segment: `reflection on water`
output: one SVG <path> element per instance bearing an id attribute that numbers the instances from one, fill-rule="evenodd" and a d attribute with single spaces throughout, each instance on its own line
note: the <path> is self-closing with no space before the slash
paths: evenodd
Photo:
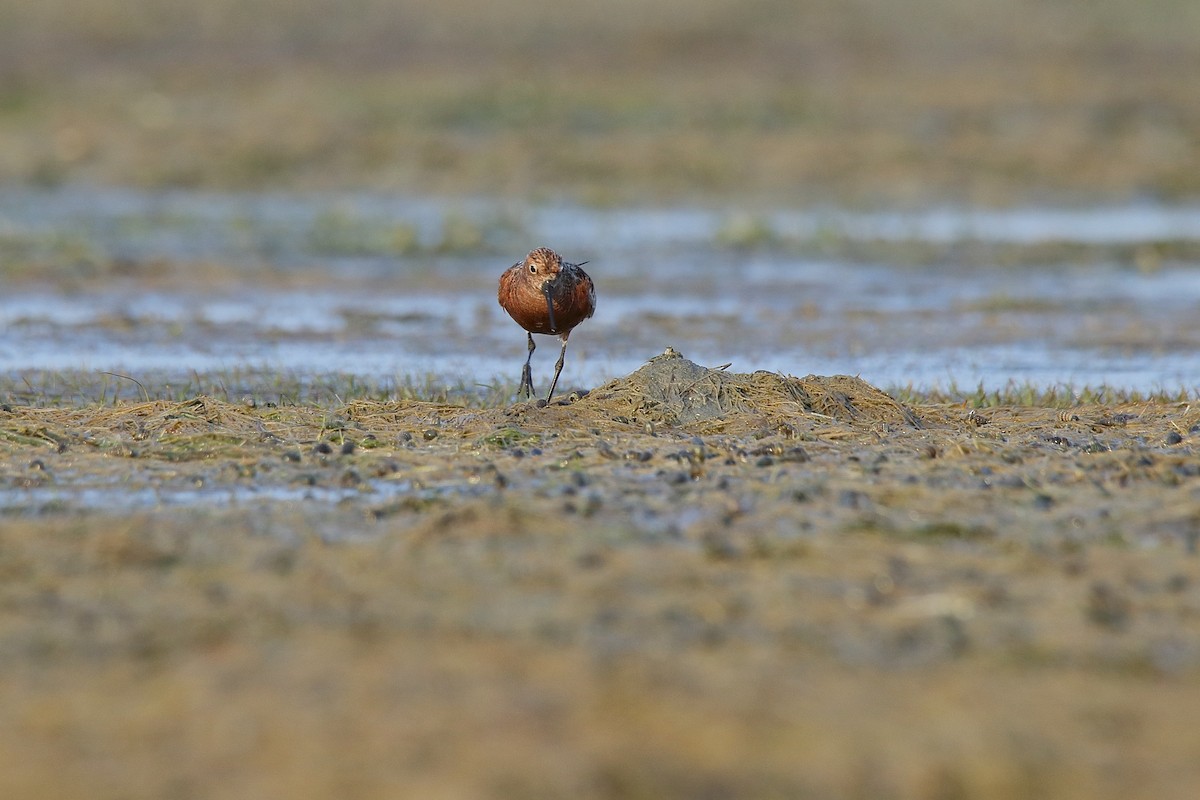
<path id="1" fill-rule="evenodd" d="M 115 371 L 153 381 L 246 366 L 304 376 L 339 372 L 379 379 L 434 375 L 479 382 L 516 379 L 525 350 L 524 335 L 497 307 L 493 290 L 500 271 L 534 245 L 551 244 L 571 259 L 588 260 L 600 294 L 597 315 L 574 333 L 563 379 L 568 386 L 589 386 L 629 371 L 670 344 L 698 362 L 798 374 L 854 373 L 880 386 L 1002 386 L 1010 381 L 1150 390 L 1200 386 L 1200 265 L 1180 263 L 1144 273 L 1110 261 L 1069 265 L 966 269 L 841 263 L 801 257 L 782 249 L 742 251 L 718 247 L 716 233 L 731 215 L 709 209 L 595 210 L 576 207 L 512 209 L 484 201 L 453 204 L 364 195 L 329 197 L 148 193 L 77 189 L 50 192 L 0 191 L 0 258 L 35 255 L 52 262 L 65 239 L 97 258 L 226 263 L 233 278 L 213 285 L 185 281 L 146 291 L 131 281 L 90 289 L 20 284 L 0 296 L 0 371 L 12 376 L 35 370 Z M 774 231 L 791 238 L 828 235 L 944 244 L 963 239 L 1018 243 L 1130 244 L 1200 239 L 1200 209 L 1137 205 L 1079 210 L 1019 209 L 1001 212 L 935 210 L 922 213 L 777 212 L 763 216 Z M 543 338 L 534 363 L 539 385 L 548 375 L 558 347 Z M 310 278 L 303 288 L 270 277 L 302 268 Z"/>

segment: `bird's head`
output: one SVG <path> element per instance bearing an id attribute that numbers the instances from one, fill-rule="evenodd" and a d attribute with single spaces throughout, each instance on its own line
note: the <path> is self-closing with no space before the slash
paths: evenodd
<path id="1" fill-rule="evenodd" d="M 526 257 L 522 265 L 524 271 L 528 276 L 528 280 L 543 288 L 556 279 L 562 270 L 563 263 L 561 257 L 554 251 L 545 247 L 540 247 L 531 251 Z"/>

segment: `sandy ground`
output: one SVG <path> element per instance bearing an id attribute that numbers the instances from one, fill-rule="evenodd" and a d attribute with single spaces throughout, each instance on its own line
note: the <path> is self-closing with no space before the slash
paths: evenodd
<path id="1" fill-rule="evenodd" d="M 856 379 L 731 374 L 665 356 L 580 398 L 494 408 L 360 401 L 340 407 L 252 407 L 207 399 L 54 409 L 0 408 L 4 511 L 0 524 L 0 793 L 10 797 L 913 797 L 1187 798 L 1200 791 L 1200 740 L 1195 736 L 1200 670 L 1200 411 L 1183 402 L 1061 408 L 901 405 Z M 193 503 L 139 500 L 147 490 L 168 499 L 187 486 L 200 493 Z M 82 498 L 104 496 L 135 510 L 82 506 Z"/>

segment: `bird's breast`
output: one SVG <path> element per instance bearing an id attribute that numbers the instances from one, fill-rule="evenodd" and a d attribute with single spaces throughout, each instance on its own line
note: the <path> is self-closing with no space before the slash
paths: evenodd
<path id="1" fill-rule="evenodd" d="M 525 271 L 518 269 L 509 269 L 501 276 L 498 297 L 499 303 L 516 322 L 529 332 L 544 334 L 562 334 L 569 331 L 593 314 L 595 303 L 594 289 L 590 278 L 580 270 L 565 271 L 549 284 L 550 294 L 554 314 L 552 327 L 543 284 L 527 279 Z"/>

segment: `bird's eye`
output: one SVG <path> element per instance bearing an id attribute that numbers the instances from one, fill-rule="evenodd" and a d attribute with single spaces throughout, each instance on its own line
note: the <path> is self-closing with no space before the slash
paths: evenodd
<path id="1" fill-rule="evenodd" d="M 531 274 L 535 274 L 537 273 L 537 269 L 536 265 L 531 263 L 529 266 L 529 270 Z"/>

